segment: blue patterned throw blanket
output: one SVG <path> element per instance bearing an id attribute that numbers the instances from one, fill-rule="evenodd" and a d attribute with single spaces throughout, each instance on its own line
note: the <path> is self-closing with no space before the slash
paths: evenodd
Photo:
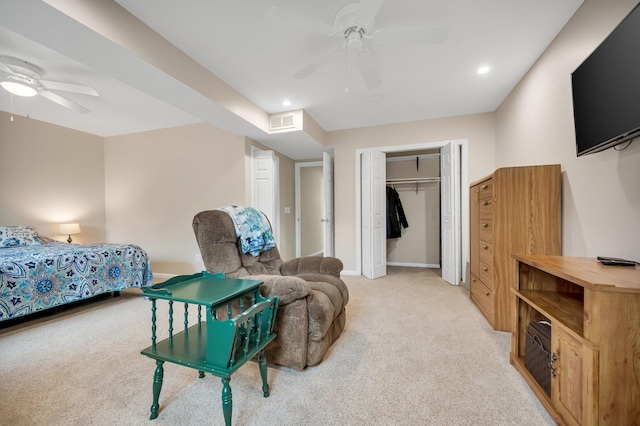
<path id="1" fill-rule="evenodd" d="M 270 224 L 261 211 L 251 207 L 241 207 L 233 205 L 220 208 L 219 210 L 225 211 L 231 218 L 234 224 L 237 236 L 240 240 L 242 253 L 248 253 L 255 257 L 261 253 L 276 246 Z"/>

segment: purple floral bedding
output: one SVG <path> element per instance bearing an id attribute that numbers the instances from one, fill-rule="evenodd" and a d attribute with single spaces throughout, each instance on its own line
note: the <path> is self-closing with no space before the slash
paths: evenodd
<path id="1" fill-rule="evenodd" d="M 104 244 L 82 245 L 52 242 L 42 244 L 22 245 L 11 247 L 0 247 L 0 322 L 68 303 L 92 297 L 104 293 L 152 285 L 153 281 L 150 264 L 147 253 L 138 246 L 129 244 Z"/>

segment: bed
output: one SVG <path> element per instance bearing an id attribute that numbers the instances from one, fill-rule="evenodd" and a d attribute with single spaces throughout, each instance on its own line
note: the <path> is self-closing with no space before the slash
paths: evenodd
<path id="1" fill-rule="evenodd" d="M 131 288 L 137 288 L 153 285 L 153 279 L 148 255 L 142 248 L 131 244 L 97 244 L 83 245 L 63 243 L 38 235 L 34 227 L 0 226 L 0 322 L 103 294 Z"/>

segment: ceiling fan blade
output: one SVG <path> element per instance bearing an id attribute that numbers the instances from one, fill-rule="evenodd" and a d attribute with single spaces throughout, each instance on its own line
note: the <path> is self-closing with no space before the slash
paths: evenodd
<path id="1" fill-rule="evenodd" d="M 343 48 L 335 48 L 327 51 L 312 61 L 307 65 L 294 74 L 294 77 L 298 79 L 303 79 L 307 77 L 316 71 L 329 61 L 330 58 L 334 56 L 343 51 Z"/>
<path id="2" fill-rule="evenodd" d="M 277 22 L 283 23 L 328 36 L 332 36 L 336 34 L 336 30 L 334 25 L 319 21 L 298 13 L 285 9 L 273 6 L 270 9 L 268 13 L 269 18 Z"/>
<path id="3" fill-rule="evenodd" d="M 74 111 L 82 114 L 90 112 L 90 110 L 52 92 L 45 90 L 41 90 L 37 93 L 42 96 L 62 106 Z"/>
<path id="4" fill-rule="evenodd" d="M 376 66 L 373 60 L 373 58 L 369 50 L 363 49 L 357 52 L 357 62 L 361 72 L 363 78 L 366 85 L 368 89 L 372 89 L 379 86 L 381 84 L 381 80 L 376 69 Z"/>
<path id="5" fill-rule="evenodd" d="M 399 45 L 418 44 L 439 44 L 444 42 L 448 35 L 449 29 L 446 27 L 398 27 L 396 28 L 388 28 L 382 29 L 373 33 L 372 37 L 376 43 Z"/>
<path id="6" fill-rule="evenodd" d="M 39 80 L 37 81 L 48 90 L 55 90 L 64 91 L 82 94 L 93 96 L 100 96 L 92 87 L 87 86 L 61 82 L 52 81 L 44 80 Z"/>
<path id="7" fill-rule="evenodd" d="M 361 0 L 358 9 L 356 16 L 356 22 L 362 24 L 368 24 L 374 21 L 374 19 L 385 0 Z"/>

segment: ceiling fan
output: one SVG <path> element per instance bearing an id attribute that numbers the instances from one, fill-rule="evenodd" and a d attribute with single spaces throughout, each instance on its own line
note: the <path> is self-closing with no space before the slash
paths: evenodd
<path id="1" fill-rule="evenodd" d="M 343 6 L 337 11 L 333 25 L 322 22 L 292 11 L 276 7 L 272 7 L 269 12 L 270 18 L 291 25 L 341 40 L 340 46 L 323 53 L 317 57 L 304 67 L 294 74 L 295 78 L 304 79 L 322 67 L 325 63 L 338 54 L 347 54 L 350 48 L 355 52 L 357 64 L 367 88 L 371 89 L 380 85 L 381 81 L 370 48 L 364 45 L 379 44 L 404 45 L 421 44 L 437 44 L 442 43 L 446 40 L 448 33 L 448 27 L 403 27 L 383 28 L 374 30 L 374 19 L 385 0 L 362 0 L 358 3 L 350 3 Z"/>
<path id="2" fill-rule="evenodd" d="M 64 107 L 79 113 L 88 113 L 90 110 L 50 90 L 59 91 L 70 92 L 93 96 L 100 96 L 92 87 L 68 83 L 39 79 L 43 73 L 42 69 L 31 63 L 20 59 L 8 56 L 0 56 L 0 86 L 11 93 L 20 96 L 27 97 L 39 95 Z"/>

